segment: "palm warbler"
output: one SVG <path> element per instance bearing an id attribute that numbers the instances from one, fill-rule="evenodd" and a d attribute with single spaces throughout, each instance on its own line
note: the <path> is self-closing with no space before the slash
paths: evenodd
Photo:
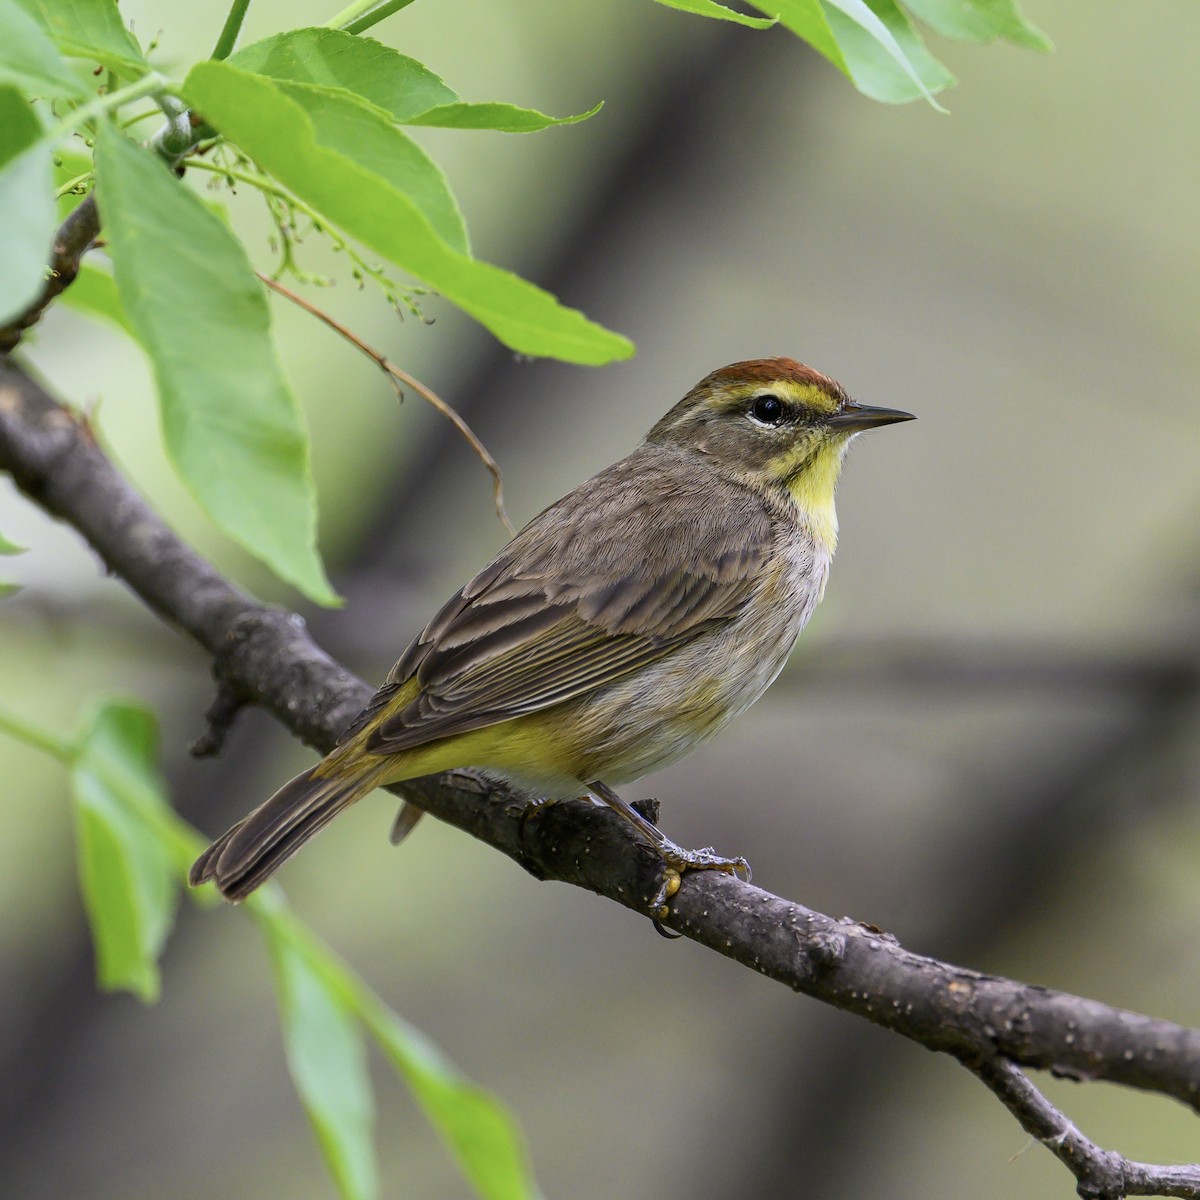
<path id="1" fill-rule="evenodd" d="M 790 358 L 739 362 L 709 374 L 661 419 L 633 453 L 591 478 L 537 516 L 443 607 L 401 657 L 378 692 L 327 757 L 295 778 L 211 845 L 191 868 L 192 885 L 211 880 L 231 900 L 243 899 L 339 812 L 378 786 L 468 766 L 490 769 L 551 799 L 588 795 L 618 810 L 660 849 L 669 869 L 736 868 L 745 862 L 678 848 L 611 790 L 683 756 L 755 702 L 779 672 L 823 593 L 837 538 L 834 490 L 850 440 L 862 430 L 911 419 L 909 412 L 858 405 L 837 382 Z M 397 820 L 396 841 L 421 812 L 409 804 Z"/>

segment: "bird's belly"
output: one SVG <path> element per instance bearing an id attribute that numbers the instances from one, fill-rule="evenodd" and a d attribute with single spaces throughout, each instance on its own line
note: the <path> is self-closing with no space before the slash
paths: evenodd
<path id="1" fill-rule="evenodd" d="M 714 735 L 756 701 L 779 674 L 823 590 L 827 561 L 814 570 L 811 558 L 789 579 L 778 604 L 758 606 L 672 655 L 573 704 L 582 736 L 577 743 L 581 779 L 600 779 L 614 787 L 671 764 Z"/>

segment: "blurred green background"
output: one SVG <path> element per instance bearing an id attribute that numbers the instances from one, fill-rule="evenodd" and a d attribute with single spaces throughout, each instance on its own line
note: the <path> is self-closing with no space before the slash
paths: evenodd
<path id="1" fill-rule="evenodd" d="M 829 912 L 876 922 L 916 950 L 1200 1025 L 1200 570 L 1200 409 L 1197 405 L 1199 7 L 1184 0 L 1141 6 L 1030 0 L 1028 14 L 1056 40 L 1054 55 L 930 42 L 961 79 L 944 115 L 871 103 L 790 35 L 699 21 L 648 3 L 439 5 L 426 0 L 371 31 L 441 74 L 469 100 L 503 99 L 563 115 L 607 101 L 593 121 L 528 137 L 418 130 L 458 192 L 479 256 L 515 269 L 638 342 L 635 360 L 599 370 L 518 361 L 444 302 L 426 302 L 433 325 L 394 318 L 377 294 L 342 283 L 316 298 L 462 410 L 504 467 L 510 510 L 518 523 L 632 446 L 660 414 L 708 370 L 735 359 L 787 353 L 839 377 L 860 400 L 914 410 L 920 422 L 860 440 L 841 486 L 842 543 L 826 599 L 773 692 L 723 737 L 641 788 L 660 797 L 671 837 L 749 857 L 760 885 Z M 400 851 L 386 843 L 392 801 L 380 795 L 340 821 L 281 875 L 292 904 L 404 1014 L 517 1113 L 546 1196 L 567 1197 L 1068 1197 L 1073 1181 L 956 1065 L 787 991 L 589 895 L 535 880 L 463 835 L 428 821 Z M 156 1008 L 97 992 L 73 871 L 65 776 L 29 749 L 0 740 L 8 812 L 0 856 L 0 1178 L 11 1197 L 330 1197 L 333 1193 L 284 1067 L 266 956 L 250 924 L 235 910 L 181 911 Z M 478 460 L 415 396 L 400 406 L 372 366 L 294 309 L 276 303 L 280 347 L 314 432 L 324 551 L 346 609 L 304 613 L 327 649 L 377 681 L 438 603 L 504 541 Z M 311 757 L 261 712 L 244 715 L 220 761 L 187 757 L 211 694 L 206 659 L 105 576 L 74 534 L 49 522 L 0 481 L 0 530 L 33 550 L 4 568 L 27 587 L 0 606 L 5 702 L 66 729 L 99 690 L 141 696 L 162 715 L 166 768 L 182 812 L 213 835 Z M 148 372 L 135 347 L 63 310 L 45 320 L 30 358 L 65 399 L 94 406 L 101 440 L 181 532 L 264 597 L 299 601 L 211 531 L 163 463 Z M 1092 1138 L 1137 1159 L 1198 1161 L 1200 1132 L 1183 1107 L 1112 1088 L 1049 1082 L 1049 1091 Z M 467 1188 L 396 1082 L 380 1068 L 378 1129 L 386 1197 L 462 1197 Z M 181 65 L 212 46 L 226 7 L 126 0 L 121 9 Z M 329 5 L 256 0 L 242 40 L 330 17 Z M 262 206 L 248 194 L 227 203 L 267 266 Z M 309 266 L 338 269 L 312 238 Z"/>

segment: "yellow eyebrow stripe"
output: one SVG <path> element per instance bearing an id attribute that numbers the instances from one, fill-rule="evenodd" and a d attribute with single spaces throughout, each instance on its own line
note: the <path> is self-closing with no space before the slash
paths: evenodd
<path id="1" fill-rule="evenodd" d="M 819 385 L 782 379 L 773 381 L 754 384 L 740 384 L 725 390 L 716 397 L 716 407 L 724 411 L 738 407 L 752 396 L 770 394 L 777 395 L 786 402 L 815 412 L 831 414 L 838 410 L 840 402 Z"/>

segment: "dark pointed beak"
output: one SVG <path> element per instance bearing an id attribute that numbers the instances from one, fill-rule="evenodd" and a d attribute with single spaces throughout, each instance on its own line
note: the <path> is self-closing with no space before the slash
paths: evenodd
<path id="1" fill-rule="evenodd" d="M 827 424 L 841 431 L 856 432 L 877 427 L 916 419 L 915 415 L 901 410 L 879 407 L 859 405 L 852 402 L 840 412 L 827 419 Z"/>

